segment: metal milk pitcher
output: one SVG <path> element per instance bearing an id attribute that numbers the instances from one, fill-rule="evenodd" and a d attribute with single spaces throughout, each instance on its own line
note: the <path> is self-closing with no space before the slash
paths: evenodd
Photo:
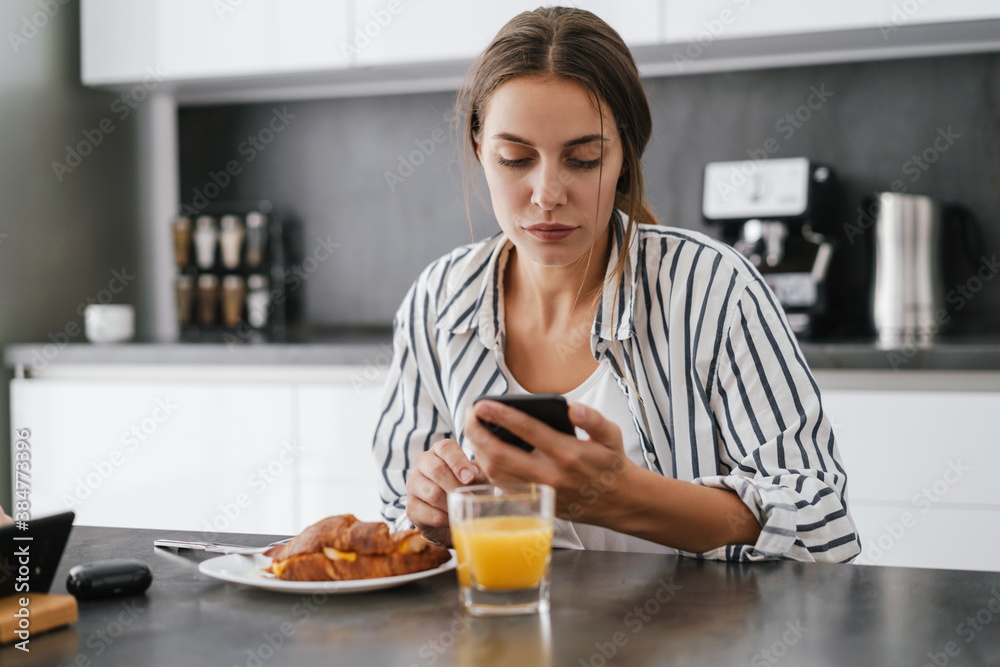
<path id="1" fill-rule="evenodd" d="M 882 192 L 876 194 L 874 217 L 874 271 L 872 307 L 872 318 L 880 348 L 898 348 L 910 346 L 925 347 L 933 341 L 942 323 L 935 319 L 944 306 L 944 288 L 942 262 L 942 205 L 934 199 L 920 195 Z"/>

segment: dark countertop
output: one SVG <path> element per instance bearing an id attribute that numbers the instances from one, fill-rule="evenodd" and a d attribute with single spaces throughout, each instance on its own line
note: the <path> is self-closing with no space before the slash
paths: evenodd
<path id="1" fill-rule="evenodd" d="M 268 665 L 369 665 L 383 667 L 436 665 L 544 667 L 612 664 L 603 656 L 614 654 L 617 665 L 810 665 L 921 665 L 925 664 L 1000 665 L 1000 573 L 772 562 L 749 565 L 699 561 L 672 556 L 597 552 L 557 551 L 552 558 L 552 610 L 548 616 L 468 620 L 459 609 L 455 577 L 449 573 L 384 591 L 337 596 L 283 595 L 210 579 L 196 570 L 204 554 L 153 549 L 156 537 L 201 538 L 197 532 L 75 527 L 52 592 L 65 593 L 63 582 L 71 565 L 115 557 L 138 557 L 151 564 L 155 582 L 143 596 L 80 603 L 80 619 L 74 626 L 31 638 L 29 655 L 8 646 L 0 648 L 0 664 L 35 665 Z M 267 544 L 274 536 L 225 535 L 227 542 Z"/>
<path id="2" fill-rule="evenodd" d="M 198 341 L 143 342 L 120 344 L 92 344 L 84 342 L 19 344 L 7 345 L 4 349 L 4 363 L 11 368 L 44 367 L 51 363 L 96 364 L 340 365 L 363 365 L 388 366 L 392 353 L 392 331 L 390 326 L 347 328 L 309 328 L 293 331 L 281 342 L 230 339 L 224 343 L 220 337 Z M 801 347 L 810 367 L 815 370 L 884 370 L 895 371 L 918 370 L 1000 370 L 1000 338 L 977 337 L 973 338 L 946 338 L 925 349 L 884 350 L 868 339 L 815 341 L 802 341 Z"/>

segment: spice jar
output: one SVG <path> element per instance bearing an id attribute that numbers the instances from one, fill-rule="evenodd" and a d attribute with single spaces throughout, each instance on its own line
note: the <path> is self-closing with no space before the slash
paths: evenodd
<path id="1" fill-rule="evenodd" d="M 262 328 L 266 326 L 269 318 L 269 310 L 271 306 L 268 280 L 265 275 L 256 274 L 249 276 L 247 282 L 248 293 L 247 298 L 247 311 L 249 324 L 255 328 Z"/>
<path id="2" fill-rule="evenodd" d="M 224 325 L 229 328 L 236 328 L 240 323 L 247 291 L 246 283 L 242 277 L 237 275 L 226 275 L 222 283 L 222 298 L 223 320 Z"/>
<path id="3" fill-rule="evenodd" d="M 222 263 L 226 269 L 236 269 L 240 263 L 240 258 L 245 232 L 243 224 L 239 216 L 235 215 L 226 215 L 221 218 L 220 240 Z"/>
<path id="4" fill-rule="evenodd" d="M 198 216 L 194 238 L 197 263 L 198 267 L 203 270 L 211 269 L 215 262 L 215 253 L 219 238 L 219 231 L 214 216 Z"/>
<path id="5" fill-rule="evenodd" d="M 201 274 L 198 278 L 198 307 L 199 323 L 203 326 L 213 326 L 216 322 L 218 306 L 219 281 L 217 276 L 213 274 Z"/>

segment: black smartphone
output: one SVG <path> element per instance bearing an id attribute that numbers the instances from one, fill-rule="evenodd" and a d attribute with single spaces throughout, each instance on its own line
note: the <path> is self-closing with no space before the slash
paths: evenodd
<path id="1" fill-rule="evenodd" d="M 75 515 L 72 511 L 57 514 L 29 520 L 26 526 L 20 522 L 0 528 L 0 598 L 25 592 L 48 593 L 72 527 Z"/>
<path id="2" fill-rule="evenodd" d="M 552 428 L 567 434 L 575 436 L 575 428 L 569 420 L 568 411 L 568 405 L 564 397 L 558 394 L 534 394 L 530 395 L 487 395 L 477 398 L 475 402 L 482 400 L 489 400 L 499 402 L 519 410 L 545 423 Z M 482 424 L 492 431 L 497 437 L 506 442 L 529 452 L 535 448 L 518 436 L 495 424 L 481 420 Z"/>

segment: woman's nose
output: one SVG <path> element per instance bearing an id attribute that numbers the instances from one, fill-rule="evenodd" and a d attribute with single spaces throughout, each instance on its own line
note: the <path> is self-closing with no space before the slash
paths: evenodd
<path id="1" fill-rule="evenodd" d="M 556 165 L 543 165 L 539 169 L 533 188 L 531 203 L 546 211 L 553 210 L 556 206 L 566 204 L 567 180 L 568 174 Z"/>

